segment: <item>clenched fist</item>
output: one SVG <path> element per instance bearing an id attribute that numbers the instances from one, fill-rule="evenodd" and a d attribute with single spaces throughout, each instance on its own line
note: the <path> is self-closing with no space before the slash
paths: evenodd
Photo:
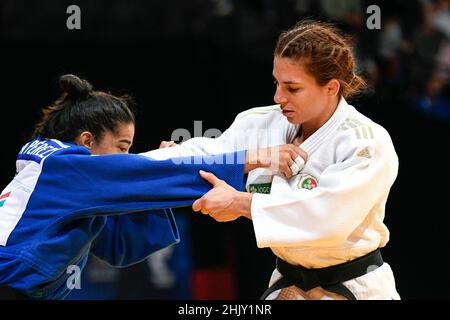
<path id="1" fill-rule="evenodd" d="M 270 168 L 275 173 L 284 175 L 286 178 L 290 178 L 300 172 L 308 158 L 307 153 L 303 150 L 294 142 L 293 144 L 280 145 L 272 147 L 253 150 L 248 151 L 247 154 L 246 164 L 252 169 L 260 167 Z"/>

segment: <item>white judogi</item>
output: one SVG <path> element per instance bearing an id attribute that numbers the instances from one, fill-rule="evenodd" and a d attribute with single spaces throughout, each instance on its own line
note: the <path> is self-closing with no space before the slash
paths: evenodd
<path id="1" fill-rule="evenodd" d="M 292 264 L 312 268 L 322 268 L 346 262 L 362 256 L 378 248 L 385 246 L 389 239 L 389 231 L 383 222 L 385 206 L 389 191 L 397 175 L 398 159 L 388 132 L 382 127 L 360 113 L 341 98 L 336 111 L 326 123 L 299 146 L 308 153 L 308 160 L 300 173 L 288 180 L 265 169 L 257 169 L 250 172 L 247 183 L 248 191 L 270 192 L 270 194 L 255 193 L 252 201 L 251 212 L 258 248 L 270 247 L 275 255 Z M 158 159 L 188 155 L 216 154 L 238 150 L 268 147 L 292 142 L 298 134 L 299 127 L 288 122 L 281 112 L 279 105 L 255 108 L 240 113 L 229 129 L 216 139 L 194 138 L 176 147 L 152 151 L 146 154 Z M 390 265 L 386 264 L 363 276 L 344 283 L 358 299 L 399 299 Z M 306 293 L 293 286 L 285 297 L 290 298 L 337 298 L 318 287 Z M 271 285 L 280 275 L 276 269 L 272 276 Z M 274 292 L 268 298 L 275 298 L 279 292 Z"/>

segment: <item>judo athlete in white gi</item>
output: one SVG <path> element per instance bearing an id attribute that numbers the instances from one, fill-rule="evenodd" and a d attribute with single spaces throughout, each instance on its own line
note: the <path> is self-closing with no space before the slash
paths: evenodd
<path id="1" fill-rule="evenodd" d="M 269 247 L 277 257 L 277 267 L 270 278 L 269 288 L 263 295 L 262 299 L 399 299 L 392 270 L 388 264 L 382 260 L 379 248 L 384 247 L 389 239 L 389 231 L 383 222 L 387 197 L 398 172 L 398 159 L 388 132 L 347 103 L 345 98 L 354 95 L 366 84 L 355 72 L 352 53 L 347 43 L 331 26 L 307 20 L 281 34 L 276 47 L 273 72 L 277 86 L 274 99 L 277 105 L 251 109 L 238 115 L 232 126 L 216 139 L 194 138 L 178 146 L 152 152 L 152 157 L 163 158 L 184 155 L 212 154 L 237 150 L 245 146 L 264 148 L 272 155 L 254 154 L 255 163 L 269 163 L 266 169 L 255 169 L 248 174 L 247 192 L 238 192 L 224 182 L 211 175 L 203 175 L 215 187 L 192 205 L 193 209 L 209 215 L 218 221 L 230 221 L 242 216 L 252 220 L 258 248 Z M 293 144 L 299 145 L 301 152 L 296 152 L 289 161 L 290 173 L 283 170 L 273 170 L 275 162 L 272 154 L 281 155 L 283 150 Z M 305 162 L 298 160 L 299 154 Z M 276 145 L 281 145 L 276 153 Z"/>

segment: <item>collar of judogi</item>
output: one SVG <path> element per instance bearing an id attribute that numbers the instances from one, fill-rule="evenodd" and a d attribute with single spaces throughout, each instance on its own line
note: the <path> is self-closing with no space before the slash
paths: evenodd
<path id="1" fill-rule="evenodd" d="M 349 111 L 349 106 L 344 97 L 341 96 L 340 100 L 336 109 L 332 116 L 328 120 L 325 124 L 305 140 L 301 143 L 300 147 L 309 154 L 312 154 L 322 143 L 328 139 L 331 134 L 337 130 L 339 126 L 346 117 Z"/>

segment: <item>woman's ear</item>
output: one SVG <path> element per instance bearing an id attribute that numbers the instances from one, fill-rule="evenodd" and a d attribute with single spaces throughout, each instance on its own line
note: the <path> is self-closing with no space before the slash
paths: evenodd
<path id="1" fill-rule="evenodd" d="M 325 85 L 326 89 L 326 93 L 330 96 L 337 96 L 340 90 L 340 82 L 336 79 L 332 79 Z"/>
<path id="2" fill-rule="evenodd" d="M 87 131 L 83 131 L 75 140 L 76 144 L 82 146 L 87 147 L 85 148 L 91 149 L 93 145 L 94 141 L 94 136 L 91 132 Z"/>

